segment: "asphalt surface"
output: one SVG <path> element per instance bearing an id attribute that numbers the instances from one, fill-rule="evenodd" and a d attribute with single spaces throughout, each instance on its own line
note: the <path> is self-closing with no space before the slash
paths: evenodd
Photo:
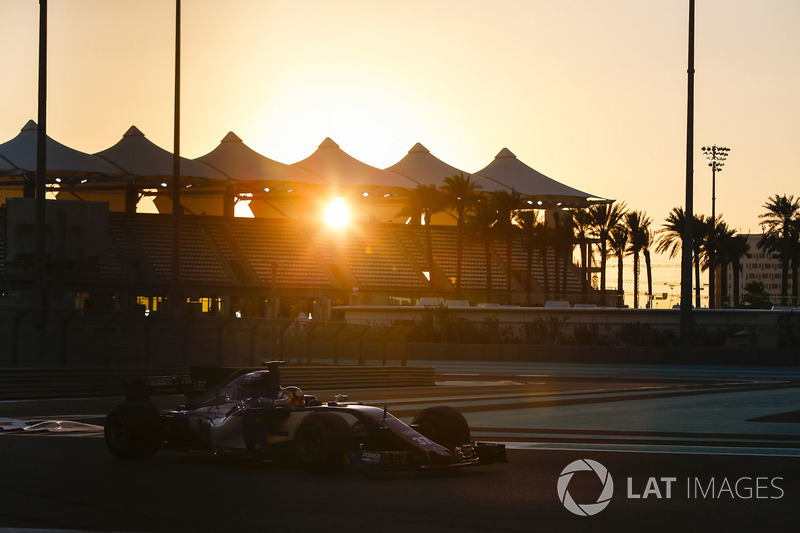
<path id="1" fill-rule="evenodd" d="M 800 423 L 800 389 L 795 374 L 779 369 L 754 375 L 732 370 L 711 375 L 700 369 L 649 373 L 630 369 L 613 375 L 586 368 L 487 369 L 450 367 L 441 372 L 446 382 L 434 388 L 349 391 L 351 398 L 388 406 L 393 413 L 406 417 L 431 404 L 449 403 L 464 411 L 476 438 L 508 443 L 509 463 L 437 473 L 409 474 L 370 474 L 347 472 L 334 476 L 313 476 L 291 467 L 218 458 L 200 454 L 160 453 L 150 460 L 132 462 L 115 460 L 106 450 L 98 427 L 87 426 L 74 433 L 58 430 L 39 432 L 4 430 L 0 439 L 0 530 L 153 532 L 196 531 L 389 531 L 796 531 L 800 522 Z M 0 420 L 32 425 L 42 420 L 76 420 L 83 424 L 102 424 L 102 415 L 117 399 L 102 399 L 0 403 Z M 569 474 L 568 464 L 596 461 L 608 475 L 603 481 L 590 469 Z M 602 495 L 612 495 L 606 506 L 593 516 L 578 516 L 566 508 L 589 513 Z"/>
<path id="2" fill-rule="evenodd" d="M 796 458 L 677 455 L 600 452 L 509 450 L 509 463 L 434 475 L 375 475 L 349 474 L 327 477 L 313 476 L 289 467 L 221 460 L 202 455 L 162 454 L 142 463 L 112 460 L 99 438 L 9 436 L 3 439 L 0 463 L 4 478 L 0 492 L 0 523 L 4 527 L 100 531 L 209 532 L 294 530 L 299 531 L 640 531 L 644 529 L 659 531 L 795 531 L 798 523 L 798 466 Z M 572 460 L 594 459 L 610 470 L 615 486 L 610 506 L 595 516 L 575 516 L 560 504 L 557 488 L 559 475 Z M 576 479 L 570 486 L 570 493 L 577 502 L 595 502 L 602 488 L 596 478 Z M 632 493 L 642 495 L 651 477 L 675 478 L 669 500 L 663 483 L 659 500 L 652 492 L 647 499 L 628 499 L 627 480 L 632 479 Z M 744 477 L 752 481 L 739 482 L 739 491 L 746 499 L 719 492 L 727 478 L 729 484 Z M 686 480 L 699 479 L 705 497 L 686 490 Z M 757 500 L 754 495 L 756 483 L 764 487 Z M 713 497 L 707 486 L 716 479 Z"/>

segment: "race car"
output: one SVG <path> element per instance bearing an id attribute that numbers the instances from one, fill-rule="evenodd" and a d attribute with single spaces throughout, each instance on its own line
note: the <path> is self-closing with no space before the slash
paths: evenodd
<path id="1" fill-rule="evenodd" d="M 279 367 L 284 362 L 272 361 L 262 369 L 191 368 L 189 376 L 163 376 L 126 382 L 126 402 L 117 405 L 107 414 L 104 431 L 105 441 L 110 452 L 119 459 L 145 459 L 161 449 L 210 452 L 219 455 L 232 454 L 259 459 L 293 461 L 309 471 L 332 471 L 346 466 L 361 469 L 384 470 L 424 469 L 506 462 L 505 445 L 471 441 L 468 424 L 461 413 L 449 406 L 437 406 L 421 410 L 409 425 L 389 413 L 387 409 L 348 401 L 346 395 L 337 395 L 334 400 L 323 403 L 316 396 L 304 393 L 296 386 L 281 387 Z M 152 395 L 185 394 L 187 402 L 176 409 L 158 411 L 152 401 Z"/>

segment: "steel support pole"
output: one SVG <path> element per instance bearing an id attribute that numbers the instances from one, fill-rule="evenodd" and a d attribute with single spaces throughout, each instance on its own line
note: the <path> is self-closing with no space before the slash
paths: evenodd
<path id="1" fill-rule="evenodd" d="M 717 167 L 716 158 L 716 145 L 712 149 L 712 187 L 711 228 L 712 232 L 710 242 L 711 246 L 709 252 L 709 309 L 716 309 L 716 252 L 715 248 L 716 244 L 716 226 L 715 203 L 715 183 Z"/>
<path id="2" fill-rule="evenodd" d="M 47 305 L 45 228 L 46 222 L 46 169 L 46 137 L 47 57 L 47 0 L 40 0 L 39 26 L 38 105 L 37 148 L 35 187 L 35 238 L 34 261 L 34 281 L 36 298 L 43 311 L 42 318 Z"/>
<path id="3" fill-rule="evenodd" d="M 180 78 L 181 14 L 181 0 L 176 0 L 175 57 L 174 114 L 173 172 L 172 181 L 172 263 L 170 297 L 170 311 L 175 316 L 180 310 L 179 306 L 180 292 L 180 226 L 182 211 L 180 200 Z"/>
<path id="4" fill-rule="evenodd" d="M 694 81 L 695 67 L 694 63 L 695 33 L 695 0 L 689 0 L 688 70 L 687 107 L 686 165 L 685 204 L 684 214 L 685 223 L 684 232 L 682 236 L 681 291 L 680 326 L 682 344 L 685 348 L 691 345 L 692 333 L 692 273 L 694 221 L 693 200 L 693 150 L 694 102 Z"/>

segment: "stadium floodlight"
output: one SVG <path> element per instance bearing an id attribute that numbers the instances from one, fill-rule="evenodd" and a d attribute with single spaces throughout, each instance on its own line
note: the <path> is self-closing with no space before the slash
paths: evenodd
<path id="1" fill-rule="evenodd" d="M 712 169 L 712 219 L 715 219 L 715 180 L 717 172 L 721 172 L 731 148 L 714 146 L 705 146 L 701 148 L 708 164 Z"/>
<path id="2" fill-rule="evenodd" d="M 325 210 L 325 222 L 331 227 L 335 229 L 340 229 L 345 227 L 349 222 L 350 216 L 349 211 L 344 198 L 332 198 Z"/>
<path id="3" fill-rule="evenodd" d="M 702 150 L 708 164 L 712 169 L 712 196 L 711 219 L 714 231 L 716 230 L 716 211 L 715 207 L 716 195 L 716 176 L 717 172 L 721 172 L 730 151 L 729 147 L 719 147 L 715 145 L 711 146 L 703 146 Z M 714 240 L 712 238 L 710 243 L 711 247 L 709 257 L 709 308 L 715 308 L 716 290 L 715 279 L 716 275 L 715 266 Z"/>

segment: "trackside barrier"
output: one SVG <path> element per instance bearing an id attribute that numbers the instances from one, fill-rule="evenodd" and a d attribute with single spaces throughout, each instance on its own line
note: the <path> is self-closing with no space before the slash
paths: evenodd
<path id="1" fill-rule="evenodd" d="M 262 359 L 309 363 L 324 361 L 329 364 L 405 364 L 406 340 L 413 328 L 389 325 L 358 325 L 332 321 L 241 318 L 201 315 L 172 316 L 153 313 L 148 316 L 137 312 L 84 311 L 51 309 L 43 322 L 41 309 L 0 307 L 0 337 L 7 340 L 0 344 L 0 367 L 186 367 L 196 365 L 237 366 L 257 366 Z"/>
<path id="2" fill-rule="evenodd" d="M 188 374 L 188 367 L 172 368 L 24 368 L 0 369 L 0 400 L 121 396 L 123 392 L 122 380 L 157 375 Z M 309 392 L 331 390 L 345 393 L 348 389 L 367 388 L 412 387 L 434 386 L 435 382 L 434 368 L 430 367 L 394 366 L 289 366 L 281 367 L 281 380 L 284 385 L 295 385 Z"/>

